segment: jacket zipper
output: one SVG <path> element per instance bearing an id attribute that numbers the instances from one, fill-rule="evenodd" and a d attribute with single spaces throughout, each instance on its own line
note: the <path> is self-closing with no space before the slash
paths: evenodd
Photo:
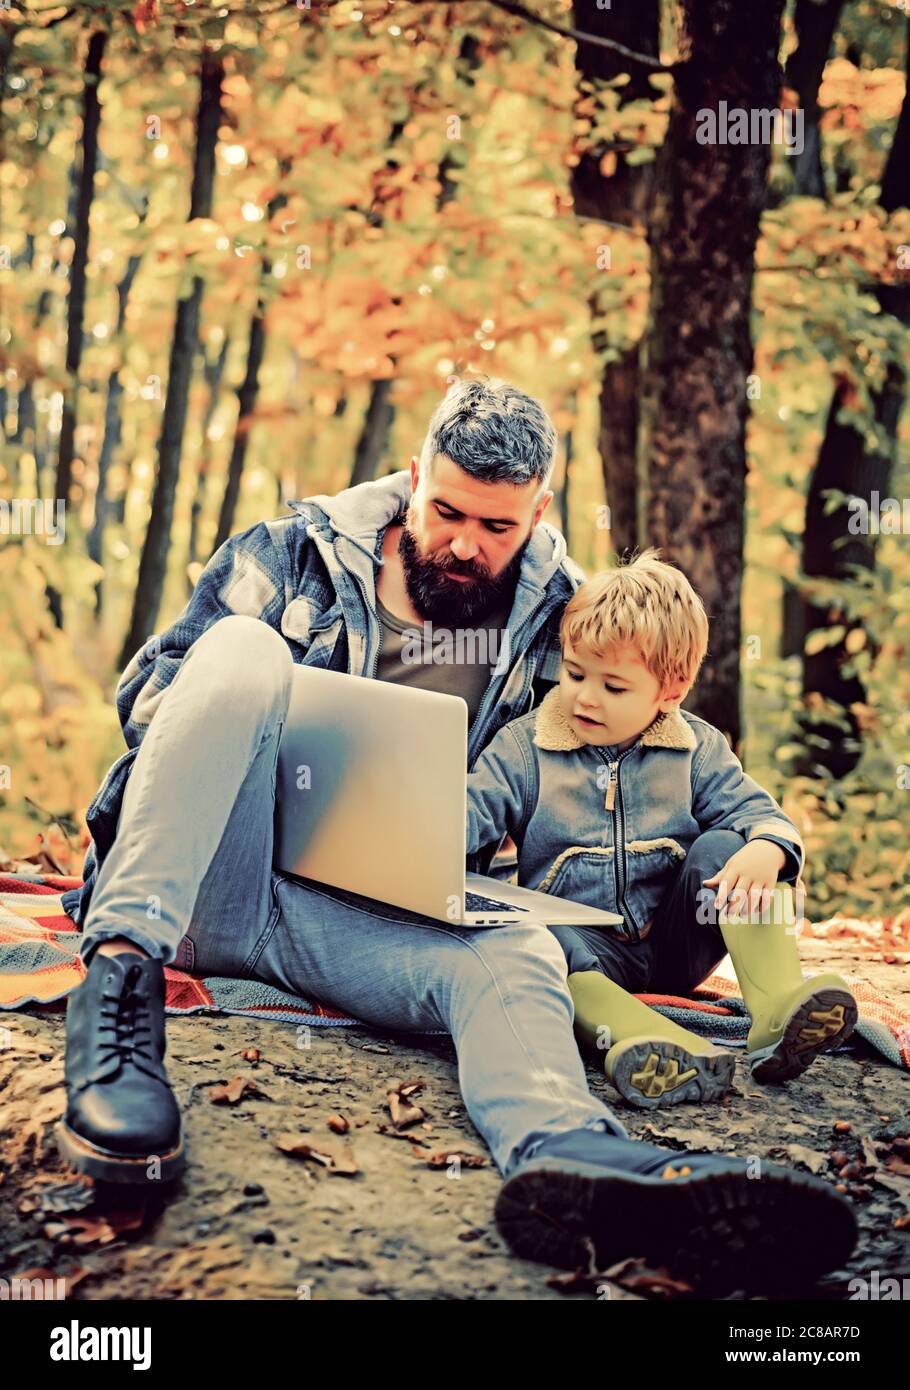
<path id="1" fill-rule="evenodd" d="M 634 935 L 634 939 L 640 939 L 631 910 L 625 898 L 626 880 L 624 811 L 619 773 L 619 765 L 626 756 L 634 750 L 636 744 L 620 754 L 618 758 L 611 760 L 598 750 L 599 755 L 609 768 L 609 777 L 604 806 L 612 814 L 614 839 L 614 870 L 618 909 L 625 912 L 628 925 Z"/>
<path id="2" fill-rule="evenodd" d="M 354 578 L 361 592 L 363 605 L 367 620 L 367 632 L 375 639 L 378 628 L 379 633 L 378 640 L 374 641 L 374 647 L 371 668 L 368 674 L 369 679 L 375 678 L 382 641 L 380 624 L 374 610 L 370 606 L 365 583 L 357 573 L 345 565 L 346 572 Z"/>
<path id="3" fill-rule="evenodd" d="M 515 656 L 513 651 L 509 669 L 499 679 L 499 690 L 495 700 L 490 701 L 489 711 L 483 715 L 483 724 L 476 724 L 474 734 L 469 733 L 469 745 L 476 742 L 477 750 L 473 758 L 469 757 L 468 771 L 471 771 L 484 746 L 485 737 L 492 720 L 499 694 L 504 688 L 510 676 L 516 661 L 524 659 L 540 632 L 541 621 L 538 617 L 538 625 L 532 633 L 525 650 Z M 513 642 L 510 635 L 510 646 L 514 648 L 526 632 L 541 606 L 548 599 L 545 591 L 527 615 Z M 532 673 L 530 681 L 525 682 L 518 701 L 523 705 L 534 678 Z M 489 685 L 482 698 L 482 703 L 491 697 Z M 478 720 L 482 710 L 478 709 Z"/>

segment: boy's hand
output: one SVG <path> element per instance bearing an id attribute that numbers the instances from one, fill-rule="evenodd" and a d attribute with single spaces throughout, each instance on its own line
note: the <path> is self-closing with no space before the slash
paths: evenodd
<path id="1" fill-rule="evenodd" d="M 712 877 L 702 881 L 705 887 L 719 887 L 715 899 L 715 906 L 719 913 L 728 904 L 734 916 L 739 914 L 747 904 L 749 915 L 769 909 L 771 902 L 771 889 L 777 882 L 779 873 L 786 861 L 786 854 L 780 846 L 771 841 L 757 838 L 732 855 L 723 867 Z"/>

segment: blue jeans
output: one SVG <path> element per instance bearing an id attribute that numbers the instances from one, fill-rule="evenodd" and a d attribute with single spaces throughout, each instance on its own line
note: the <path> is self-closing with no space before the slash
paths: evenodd
<path id="1" fill-rule="evenodd" d="M 550 929 L 563 947 L 569 973 L 599 971 L 629 992 L 687 995 L 710 974 L 728 951 L 717 923 L 699 921 L 699 893 L 704 892 L 703 881 L 721 869 L 729 858 L 746 844 L 745 838 L 732 830 L 713 829 L 704 832 L 693 841 L 682 865 L 678 868 L 658 905 L 650 932 L 643 940 L 632 942 L 595 927 L 554 926 Z"/>
<path id="2" fill-rule="evenodd" d="M 459 928 L 272 870 L 277 749 L 289 704 L 293 663 L 285 639 L 260 620 L 237 615 L 217 620 L 189 649 L 149 723 L 127 781 L 114 843 L 102 863 L 85 921 L 80 953 L 85 962 L 99 941 L 125 935 L 156 958 L 208 975 L 254 978 L 312 998 L 386 1030 L 450 1032 L 457 1052 L 460 1088 L 469 1115 L 504 1176 L 547 1137 L 581 1127 L 629 1137 L 624 1126 L 589 1090 L 573 1030 L 573 1007 L 562 948 L 543 922 L 483 930 Z"/>

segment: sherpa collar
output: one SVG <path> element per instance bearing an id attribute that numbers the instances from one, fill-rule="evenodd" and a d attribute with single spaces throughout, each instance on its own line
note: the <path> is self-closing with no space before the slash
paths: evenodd
<path id="1" fill-rule="evenodd" d="M 547 751 L 572 751 L 587 745 L 575 734 L 564 715 L 559 700 L 559 687 L 553 687 L 539 706 L 535 723 L 534 744 Z M 659 714 L 638 740 L 642 746 L 660 747 L 669 749 L 692 750 L 696 747 L 695 734 L 677 710 L 669 713 Z"/>

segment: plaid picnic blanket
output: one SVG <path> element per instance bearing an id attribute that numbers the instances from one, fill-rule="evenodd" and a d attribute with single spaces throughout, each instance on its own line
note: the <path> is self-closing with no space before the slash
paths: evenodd
<path id="1" fill-rule="evenodd" d="M 67 994 L 83 979 L 85 971 L 77 952 L 79 934 L 74 922 L 62 912 L 60 893 L 80 886 L 80 878 L 45 875 L 32 877 L 0 874 L 0 1009 L 63 1010 Z M 252 980 L 217 977 L 200 978 L 169 966 L 165 968 L 167 1013 L 177 1015 L 201 1012 L 222 1013 L 324 1027 L 369 1026 L 313 999 L 292 995 L 270 985 Z M 637 996 L 666 1016 L 706 1038 L 729 1047 L 744 1047 L 751 1022 L 735 981 L 721 972 L 710 975 L 689 998 L 645 993 Z M 891 1064 L 910 1071 L 910 1017 L 862 979 L 846 977 L 859 1007 L 856 1033 L 877 1049 Z"/>

